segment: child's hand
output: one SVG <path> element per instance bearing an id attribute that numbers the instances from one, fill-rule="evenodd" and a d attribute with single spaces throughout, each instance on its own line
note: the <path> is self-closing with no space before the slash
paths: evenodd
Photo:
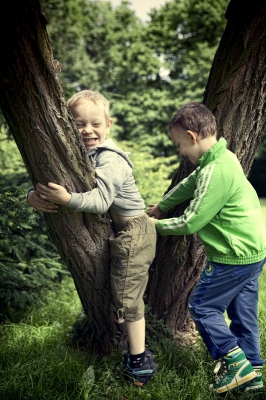
<path id="1" fill-rule="evenodd" d="M 68 204 L 71 198 L 70 192 L 69 194 L 66 189 L 60 185 L 54 184 L 56 183 L 49 182 L 47 186 L 39 183 L 36 186 L 37 189 L 41 198 L 42 199 L 47 200 L 53 203 L 58 204 L 64 205 Z"/>
<path id="2" fill-rule="evenodd" d="M 149 209 L 147 210 L 147 214 L 151 217 L 156 217 L 154 218 L 159 219 L 162 213 L 162 211 L 159 207 L 157 203 L 156 205 L 149 205 Z"/>
<path id="3" fill-rule="evenodd" d="M 58 205 L 55 204 L 50 202 L 50 201 L 45 200 L 40 197 L 38 191 L 34 190 L 30 192 L 27 197 L 27 201 L 29 205 L 38 211 L 44 212 L 47 213 L 57 213 L 58 211 Z"/>

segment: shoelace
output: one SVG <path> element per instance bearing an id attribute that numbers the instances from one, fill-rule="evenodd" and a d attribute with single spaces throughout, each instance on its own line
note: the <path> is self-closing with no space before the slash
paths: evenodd
<path id="1" fill-rule="evenodd" d="M 218 383 L 226 373 L 226 367 L 225 362 L 221 361 L 219 361 L 216 365 L 213 372 L 214 372 L 215 376 L 216 374 L 215 379 L 216 383 Z"/>

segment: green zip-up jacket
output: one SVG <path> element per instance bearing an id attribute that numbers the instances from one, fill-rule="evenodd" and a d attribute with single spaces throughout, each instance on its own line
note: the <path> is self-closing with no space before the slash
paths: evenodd
<path id="1" fill-rule="evenodd" d="M 259 200 L 255 190 L 246 178 L 237 157 L 226 148 L 226 140 L 222 138 L 199 159 L 199 166 L 195 171 L 169 191 L 158 204 L 162 211 L 167 211 L 186 200 L 191 199 L 190 203 L 181 217 L 159 220 L 156 224 L 156 228 L 161 235 L 189 235 L 197 232 L 205 248 L 208 260 L 226 264 L 238 265 L 249 264 L 261 261 L 266 257 L 266 229 L 264 223 Z"/>

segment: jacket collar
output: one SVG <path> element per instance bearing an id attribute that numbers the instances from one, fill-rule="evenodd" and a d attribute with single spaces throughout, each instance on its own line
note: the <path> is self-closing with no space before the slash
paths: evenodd
<path id="1" fill-rule="evenodd" d="M 210 163 L 211 162 L 218 158 L 226 151 L 227 147 L 227 142 L 224 138 L 220 138 L 215 145 L 214 145 L 205 153 L 202 156 L 199 160 L 199 163 L 200 167 L 204 167 Z"/>

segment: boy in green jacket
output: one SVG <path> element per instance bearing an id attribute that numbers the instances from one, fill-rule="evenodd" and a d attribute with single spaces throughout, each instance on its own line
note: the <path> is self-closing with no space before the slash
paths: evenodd
<path id="1" fill-rule="evenodd" d="M 199 166 L 195 171 L 169 191 L 158 204 L 150 206 L 148 214 L 154 221 L 157 231 L 162 235 L 189 235 L 196 232 L 204 245 L 207 256 L 207 264 L 189 298 L 189 310 L 200 334 L 212 357 L 216 360 L 221 359 L 214 371 L 217 375 L 214 382 L 210 387 L 214 392 L 222 393 L 240 386 L 245 391 L 262 390 L 263 386 L 261 371 L 264 361 L 260 356 L 260 341 L 258 325 L 258 278 L 266 261 L 266 233 L 259 200 L 254 189 L 246 178 L 240 164 L 235 155 L 226 148 L 226 139 L 217 140 L 217 128 L 214 116 L 203 104 L 193 102 L 185 105 L 176 112 L 169 124 L 170 136 L 182 156 L 187 156 L 192 163 Z M 190 203 L 181 216 L 176 218 L 160 219 L 162 213 L 189 199 Z M 229 328 L 224 317 L 225 310 L 231 321 Z"/>

